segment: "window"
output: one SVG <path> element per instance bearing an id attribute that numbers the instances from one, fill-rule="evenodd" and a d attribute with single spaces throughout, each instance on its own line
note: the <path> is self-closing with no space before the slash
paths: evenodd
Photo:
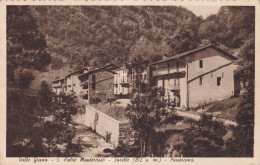
<path id="1" fill-rule="evenodd" d="M 203 68 L 203 60 L 199 60 L 199 67 L 202 68 Z"/>
<path id="2" fill-rule="evenodd" d="M 202 77 L 200 77 L 199 80 L 199 84 L 202 85 Z"/>
<path id="3" fill-rule="evenodd" d="M 96 79 L 95 75 L 92 75 L 92 88 L 94 91 L 96 86 L 95 85 L 95 77 Z"/>
<path id="4" fill-rule="evenodd" d="M 217 77 L 217 86 L 220 86 L 221 84 L 221 77 Z"/>

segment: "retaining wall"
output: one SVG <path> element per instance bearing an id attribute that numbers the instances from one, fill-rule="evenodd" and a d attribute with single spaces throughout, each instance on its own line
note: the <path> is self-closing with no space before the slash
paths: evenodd
<path id="1" fill-rule="evenodd" d="M 107 115 L 87 105 L 86 106 L 86 113 L 83 115 L 77 117 L 76 122 L 80 124 L 84 125 L 88 127 L 91 127 L 93 131 L 94 131 L 105 138 L 105 139 L 108 138 L 109 139 L 108 141 L 112 143 L 114 146 L 115 147 L 119 145 L 119 142 L 122 142 L 122 139 L 126 139 L 128 137 L 124 136 L 127 134 L 123 132 L 125 132 L 129 130 L 128 128 L 129 124 L 126 122 L 122 122 L 118 121 Z"/>

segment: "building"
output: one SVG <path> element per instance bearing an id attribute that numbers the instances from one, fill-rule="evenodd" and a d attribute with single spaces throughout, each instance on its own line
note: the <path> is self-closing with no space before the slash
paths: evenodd
<path id="1" fill-rule="evenodd" d="M 57 94 L 58 95 L 62 94 L 60 93 L 63 92 L 64 79 L 59 79 L 54 81 L 53 80 L 52 86 L 53 92 Z"/>
<path id="2" fill-rule="evenodd" d="M 76 95 L 80 95 L 79 94 L 82 89 L 80 85 L 80 81 L 78 77 L 80 75 L 88 72 L 88 69 L 86 68 L 82 68 L 84 69 L 81 69 L 77 71 L 71 73 L 67 75 L 64 79 L 65 80 L 64 83 L 63 87 L 64 89 L 64 93 L 68 94 L 68 93 L 72 94 L 70 93 L 75 93 Z"/>
<path id="3" fill-rule="evenodd" d="M 170 57 L 165 57 L 163 60 L 150 64 L 150 85 L 155 86 L 161 87 L 165 89 L 165 96 L 173 105 L 177 107 L 190 108 L 205 104 L 205 103 L 222 100 L 231 97 L 234 93 L 234 83 L 233 62 L 236 58 L 228 53 L 213 45 L 210 45 L 205 47 L 197 49 L 187 52 Z"/>
<path id="4" fill-rule="evenodd" d="M 114 95 L 118 98 L 129 98 L 131 97 L 131 93 L 133 88 L 136 88 L 137 83 L 136 78 L 138 77 L 134 69 L 133 68 L 130 72 L 126 67 L 125 64 L 123 67 L 117 70 L 116 69 L 116 73 L 114 77 Z M 149 61 L 144 61 L 141 67 L 142 67 L 142 71 L 139 78 L 141 82 L 148 84 L 148 70 L 149 66 L 148 65 Z"/>
<path id="5" fill-rule="evenodd" d="M 82 90 L 80 84 L 79 86 L 79 82 L 78 75 L 85 73 L 88 71 L 86 68 L 82 68 L 84 69 L 81 69 L 72 73 L 68 74 L 65 78 L 53 81 L 52 85 L 53 89 L 54 92 L 58 95 L 62 94 L 60 93 L 70 94 L 75 92 L 78 96 L 81 90 Z"/>
<path id="6" fill-rule="evenodd" d="M 90 103 L 94 103 L 100 101 L 105 101 L 109 98 L 112 98 L 114 95 L 113 91 L 114 81 L 114 75 L 117 73 L 114 71 L 118 69 L 118 67 L 112 64 L 107 64 L 101 68 L 91 69 L 87 72 L 78 76 L 79 80 L 80 80 L 79 85 L 81 86 L 81 90 L 79 93 L 82 97 Z"/>
<path id="7" fill-rule="evenodd" d="M 124 66 L 123 67 L 115 71 L 117 73 L 114 76 L 114 95 L 118 97 L 119 98 L 128 98 L 130 97 L 131 89 L 130 82 L 131 84 L 131 77 L 130 77 L 128 69 Z"/>

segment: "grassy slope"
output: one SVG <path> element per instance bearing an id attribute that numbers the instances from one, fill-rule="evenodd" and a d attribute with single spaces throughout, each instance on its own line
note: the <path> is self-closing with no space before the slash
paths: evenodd
<path id="1" fill-rule="evenodd" d="M 125 113 L 125 107 L 121 106 L 119 106 L 111 105 L 110 107 L 109 103 L 105 104 L 101 104 L 102 103 L 98 104 L 93 104 L 89 105 L 96 109 L 115 119 L 120 121 L 124 121 L 126 120 Z"/>
<path id="2" fill-rule="evenodd" d="M 240 104 L 241 100 L 241 98 L 239 97 L 237 98 L 232 98 L 221 101 L 220 101 L 213 103 L 207 107 L 207 112 L 213 113 L 213 116 L 219 117 L 221 118 L 230 120 L 235 121 L 236 119 L 237 110 L 237 106 Z"/>

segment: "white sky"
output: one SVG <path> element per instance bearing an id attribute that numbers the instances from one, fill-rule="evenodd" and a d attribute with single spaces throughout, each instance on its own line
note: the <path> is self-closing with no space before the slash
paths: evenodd
<path id="1" fill-rule="evenodd" d="M 201 17 L 205 18 L 212 14 L 216 14 L 220 8 L 222 6 L 182 6 L 192 11 L 195 15 L 199 16 L 203 16 Z"/>

